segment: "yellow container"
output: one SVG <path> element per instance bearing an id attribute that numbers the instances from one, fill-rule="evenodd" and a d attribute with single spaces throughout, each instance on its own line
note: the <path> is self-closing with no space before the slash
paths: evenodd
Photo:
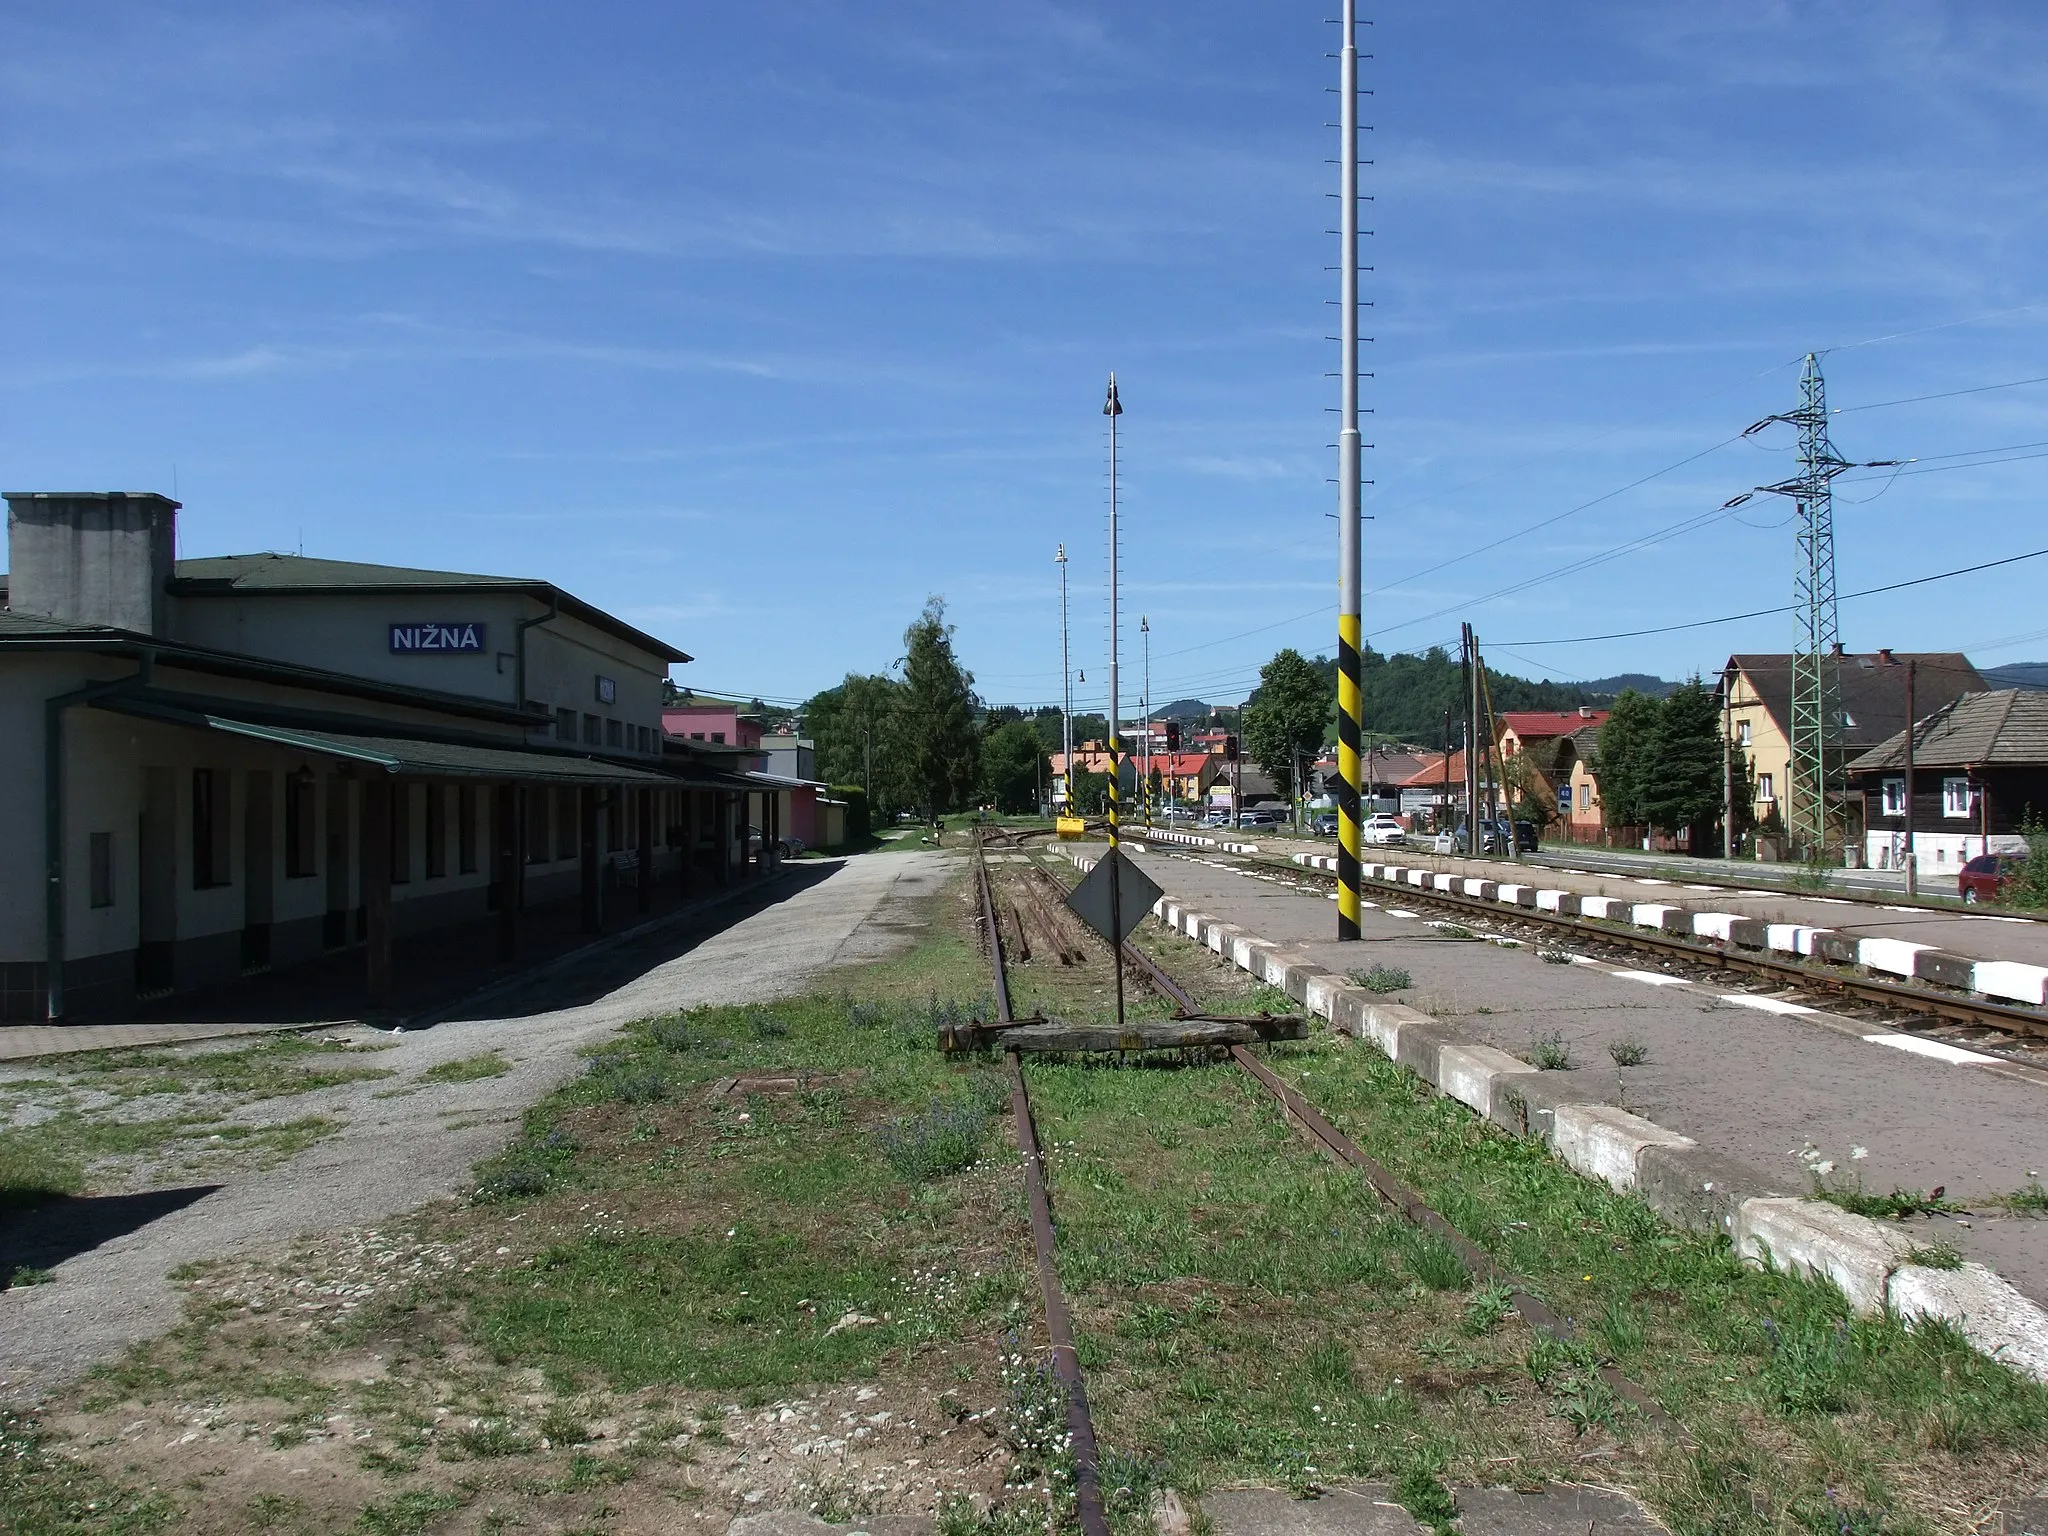
<path id="1" fill-rule="evenodd" d="M 1086 825 L 1084 820 L 1078 817 L 1062 816 L 1056 819 L 1056 832 L 1059 837 L 1065 839 L 1077 839 L 1085 834 Z"/>

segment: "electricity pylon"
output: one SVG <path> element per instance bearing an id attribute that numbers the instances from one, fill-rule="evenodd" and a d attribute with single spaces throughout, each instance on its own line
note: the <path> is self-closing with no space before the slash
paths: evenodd
<path id="1" fill-rule="evenodd" d="M 1794 477 L 1747 492 L 1724 504 L 1731 509 L 1759 492 L 1792 498 L 1798 509 L 1796 597 L 1801 627 L 1792 661 L 1791 696 L 1791 781 L 1788 787 L 1787 833 L 1795 850 L 1806 859 L 1818 859 L 1830 843 L 1829 795 L 1838 789 L 1844 760 L 1841 744 L 1843 724 L 1839 671 L 1840 644 L 1832 510 L 1832 480 L 1849 469 L 1891 466 L 1899 461 L 1851 462 L 1842 458 L 1829 440 L 1824 381 L 1816 353 L 1805 355 L 1799 407 L 1765 417 L 1744 430 L 1747 438 L 1776 423 L 1792 424 L 1799 432 L 1799 471 Z"/>

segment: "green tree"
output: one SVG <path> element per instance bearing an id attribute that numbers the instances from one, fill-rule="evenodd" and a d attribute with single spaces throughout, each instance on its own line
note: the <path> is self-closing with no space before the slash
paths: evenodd
<path id="1" fill-rule="evenodd" d="M 1319 668 L 1290 647 L 1282 650 L 1261 669 L 1260 686 L 1244 712 L 1243 748 L 1286 796 L 1292 799 L 1297 755 L 1305 766 L 1311 764 L 1323 745 L 1334 718 L 1334 690 Z"/>
<path id="2" fill-rule="evenodd" d="M 1660 701 L 1629 688 L 1616 700 L 1600 734 L 1596 771 L 1605 822 L 1611 827 L 1645 825 L 1649 820 L 1645 799 L 1649 772 L 1649 760 L 1662 711 Z"/>
<path id="3" fill-rule="evenodd" d="M 1652 733 L 1639 787 L 1645 820 L 1664 831 L 1688 830 L 1690 850 L 1699 855 L 1708 851 L 1721 812 L 1723 752 L 1717 697 L 1695 676 L 1676 688 L 1663 702 Z"/>
<path id="4" fill-rule="evenodd" d="M 980 749 L 982 798 L 1004 813 L 1026 813 L 1037 808 L 1041 783 L 1046 781 L 1045 757 L 1034 722 L 1020 718 L 1001 724 L 986 736 Z"/>
<path id="5" fill-rule="evenodd" d="M 972 675 L 960 667 L 953 648 L 953 627 L 946 623 L 944 598 L 933 596 L 905 633 L 904 683 L 892 723 L 917 808 L 935 816 L 965 803 L 977 782 L 979 735 L 976 730 Z"/>
<path id="6" fill-rule="evenodd" d="M 876 821 L 886 823 L 918 802 L 904 776 L 895 730 L 903 684 L 885 675 L 849 674 L 840 685 L 813 696 L 803 707 L 804 730 L 815 742 L 815 773 L 831 784 L 873 785 L 869 808 Z"/>

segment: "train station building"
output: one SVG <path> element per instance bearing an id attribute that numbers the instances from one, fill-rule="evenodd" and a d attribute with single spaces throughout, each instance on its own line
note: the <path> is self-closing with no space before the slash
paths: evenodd
<path id="1" fill-rule="evenodd" d="M 517 959 L 528 915 L 568 906 L 587 933 L 649 908 L 660 889 L 729 880 L 755 855 L 748 806 L 770 800 L 731 762 L 665 736 L 662 684 L 685 653 L 547 582 L 266 554 L 174 561 L 176 501 L 150 493 L 8 493 L 10 565 L 0 617 L 0 1018 L 107 1017 L 147 1000 L 358 950 L 370 1006 L 390 996 L 394 938 L 447 927 L 492 925 L 500 958 Z"/>

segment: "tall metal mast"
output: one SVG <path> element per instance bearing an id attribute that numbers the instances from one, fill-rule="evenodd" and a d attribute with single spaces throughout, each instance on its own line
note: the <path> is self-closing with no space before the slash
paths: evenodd
<path id="1" fill-rule="evenodd" d="M 1108 716 L 1110 767 L 1108 810 L 1108 839 L 1112 850 L 1119 844 L 1121 743 L 1119 710 L 1118 527 L 1118 419 L 1123 413 L 1112 371 L 1103 412 L 1110 421 L 1109 578 L 1109 629 Z"/>
<path id="2" fill-rule="evenodd" d="M 1362 714 L 1360 645 L 1362 640 L 1361 503 L 1361 439 L 1359 427 L 1358 166 L 1358 71 L 1356 0 L 1343 0 L 1340 75 L 1341 172 L 1340 195 L 1341 419 L 1339 445 L 1340 602 L 1338 648 L 1338 939 L 1355 940 L 1360 937 L 1361 764 Z"/>
<path id="3" fill-rule="evenodd" d="M 1794 849 L 1804 858 L 1819 859 L 1829 844 L 1828 796 L 1839 787 L 1843 767 L 1839 628 L 1832 511 L 1832 479 L 1850 468 L 1889 467 L 1898 461 L 1851 462 L 1841 458 L 1829 439 L 1824 381 L 1816 353 L 1804 359 L 1799 407 L 1763 418 L 1744 431 L 1747 437 L 1779 422 L 1795 425 L 1799 434 L 1799 472 L 1788 480 L 1755 488 L 1756 492 L 1790 497 L 1798 507 L 1798 563 L 1794 586 L 1801 626 L 1792 660 L 1791 714 L 1792 753 L 1787 832 Z M 1744 493 L 1724 505 L 1738 506 L 1753 493 Z"/>
<path id="4" fill-rule="evenodd" d="M 1072 674 L 1069 657 L 1067 558 L 1062 541 L 1057 547 L 1056 560 L 1060 573 L 1063 695 L 1062 726 L 1064 805 L 1067 814 L 1073 814 Z"/>
<path id="5" fill-rule="evenodd" d="M 1143 822 L 1147 830 L 1152 826 L 1152 803 L 1150 786 L 1152 750 L 1152 712 L 1149 687 L 1149 617 L 1141 614 L 1140 628 L 1143 639 L 1144 657 L 1142 703 L 1145 721 L 1145 734 L 1140 775 Z"/>

